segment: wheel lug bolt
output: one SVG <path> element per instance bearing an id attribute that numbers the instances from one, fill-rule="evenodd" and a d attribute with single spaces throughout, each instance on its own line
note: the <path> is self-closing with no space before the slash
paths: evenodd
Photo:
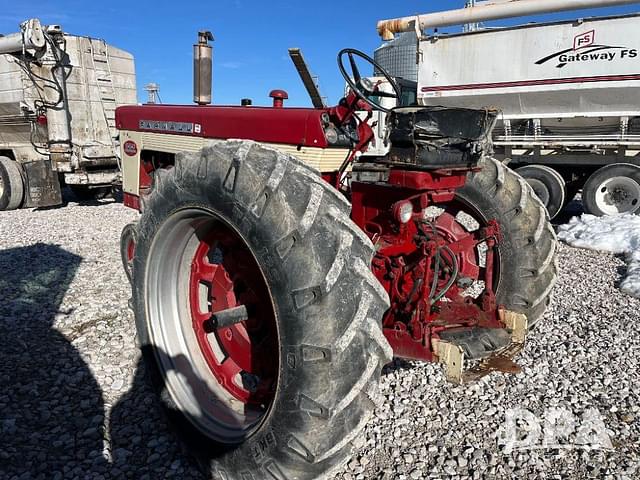
<path id="1" fill-rule="evenodd" d="M 258 376 L 242 371 L 241 376 L 242 382 L 245 389 L 252 393 L 254 393 L 257 391 L 260 380 Z"/>

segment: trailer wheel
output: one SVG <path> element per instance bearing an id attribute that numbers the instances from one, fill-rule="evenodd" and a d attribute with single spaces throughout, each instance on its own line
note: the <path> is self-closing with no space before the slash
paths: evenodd
<path id="1" fill-rule="evenodd" d="M 588 213 L 598 216 L 613 215 L 629 213 L 636 214 L 640 212 L 640 167 L 632 164 L 619 163 L 605 166 L 591 175 L 584 185 L 582 197 L 584 209 Z"/>
<path id="2" fill-rule="evenodd" d="M 527 165 L 516 170 L 517 173 L 526 179 L 533 189 L 536 195 L 541 200 L 548 212 L 550 219 L 554 219 L 562 209 L 565 203 L 566 195 L 566 185 L 564 180 L 558 172 L 551 168 L 543 165 Z"/>
<path id="3" fill-rule="evenodd" d="M 197 154 L 178 154 L 174 169 L 156 171 L 152 190 L 139 223 L 133 271 L 133 300 L 139 339 L 149 374 L 162 402 L 185 441 L 215 479 L 274 478 L 312 479 L 326 474 L 346 459 L 351 445 L 367 421 L 376 403 L 381 368 L 391 359 L 392 352 L 381 330 L 381 317 L 389 305 L 387 295 L 369 269 L 374 246 L 349 219 L 350 204 L 314 171 L 293 157 L 251 142 L 230 141 L 216 143 Z"/>
<path id="4" fill-rule="evenodd" d="M 499 270 L 495 289 L 497 303 L 505 306 L 511 310 L 526 314 L 530 327 L 534 326 L 540 319 L 551 299 L 551 294 L 557 278 L 557 269 L 555 259 L 557 244 L 556 235 L 549 221 L 548 213 L 528 183 L 520 175 L 494 159 L 486 158 L 481 161 L 481 170 L 469 175 L 466 185 L 457 194 L 458 199 L 466 203 L 486 220 L 493 219 L 498 220 L 503 238 L 498 247 L 498 264 Z"/>
<path id="5" fill-rule="evenodd" d="M 10 210 L 14 210 L 20 207 L 23 201 L 24 195 L 24 184 L 20 168 L 16 161 L 4 156 L 0 156 L 0 211 Z"/>

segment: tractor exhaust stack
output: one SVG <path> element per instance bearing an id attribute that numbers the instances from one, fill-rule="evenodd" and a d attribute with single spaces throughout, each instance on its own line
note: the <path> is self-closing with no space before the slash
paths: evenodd
<path id="1" fill-rule="evenodd" d="M 396 33 L 423 30 L 431 28 L 465 24 L 485 21 L 547 13 L 614 6 L 627 4 L 640 3 L 636 0 L 507 0 L 503 1 L 454 10 L 380 21 L 377 25 L 378 34 L 385 40 L 392 40 Z"/>
<path id="2" fill-rule="evenodd" d="M 207 105 L 212 103 L 212 65 L 213 49 L 209 42 L 215 39 L 210 31 L 198 31 L 198 43 L 194 45 L 194 102 L 200 105 Z"/>

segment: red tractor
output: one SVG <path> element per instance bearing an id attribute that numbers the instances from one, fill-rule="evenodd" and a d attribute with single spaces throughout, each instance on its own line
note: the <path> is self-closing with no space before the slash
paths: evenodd
<path id="1" fill-rule="evenodd" d="M 201 34 L 196 54 L 196 106 L 149 105 L 120 107 L 117 112 L 123 158 L 125 204 L 142 212 L 139 221 L 122 232 L 122 256 L 132 283 L 134 309 L 140 344 L 149 374 L 178 431 L 206 465 L 209 476 L 218 479 L 306 479 L 327 477 L 348 458 L 352 441 L 359 435 L 380 398 L 378 386 L 382 368 L 395 357 L 444 362 L 448 378 L 460 382 L 494 371 L 518 371 L 511 358 L 522 348 L 526 331 L 539 319 L 547 306 L 556 276 L 555 260 L 556 240 L 544 208 L 524 179 L 486 155 L 490 153 L 489 134 L 496 118 L 495 111 L 403 106 L 398 86 L 369 56 L 349 48 L 339 53 L 339 66 L 351 90 L 332 108 L 284 108 L 285 91 L 272 91 L 273 107 L 210 106 L 210 35 Z M 382 158 L 361 157 L 374 135 L 368 120 L 384 94 L 360 75 L 356 58 L 373 63 L 393 86 L 399 107 L 389 111 L 387 124 L 390 153 Z"/>

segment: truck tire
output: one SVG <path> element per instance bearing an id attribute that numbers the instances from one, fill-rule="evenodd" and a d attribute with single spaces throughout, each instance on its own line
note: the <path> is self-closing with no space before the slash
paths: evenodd
<path id="1" fill-rule="evenodd" d="M 525 314 L 531 327 L 538 323 L 551 299 L 551 294 L 557 278 L 557 270 L 555 258 L 557 247 L 556 235 L 549 221 L 548 213 L 525 179 L 498 161 L 490 158 L 486 158 L 481 161 L 481 170 L 470 174 L 464 187 L 458 191 L 457 198 L 467 204 L 486 220 L 496 219 L 500 225 L 502 238 L 498 248 L 499 268 L 495 289 L 497 303 L 510 310 Z"/>
<path id="2" fill-rule="evenodd" d="M 4 156 L 0 156 L 0 211 L 13 210 L 18 209 L 22 204 L 24 196 L 24 184 L 20 169 L 16 161 Z"/>
<path id="3" fill-rule="evenodd" d="M 293 157 L 253 142 L 231 141 L 212 144 L 196 154 L 178 154 L 174 169 L 157 171 L 138 226 L 133 273 L 133 301 L 138 335 L 147 370 L 167 413 L 188 446 L 213 479 L 303 479 L 326 478 L 348 458 L 351 443 L 361 432 L 380 396 L 377 392 L 381 368 L 392 359 L 392 351 L 381 331 L 381 317 L 389 306 L 387 294 L 369 270 L 374 248 L 369 240 L 349 219 L 350 204 L 309 167 Z"/>
<path id="4" fill-rule="evenodd" d="M 566 184 L 561 175 L 552 168 L 542 165 L 527 165 L 516 170 L 516 172 L 524 178 L 531 186 L 533 190 L 548 211 L 550 219 L 555 218 L 562 209 L 565 203 L 566 195 Z"/>
<path id="5" fill-rule="evenodd" d="M 613 215 L 628 213 L 636 214 L 640 213 L 640 167 L 632 164 L 619 163 L 605 166 L 593 173 L 586 182 L 583 188 L 582 198 L 584 209 L 587 213 L 598 216 Z"/>

